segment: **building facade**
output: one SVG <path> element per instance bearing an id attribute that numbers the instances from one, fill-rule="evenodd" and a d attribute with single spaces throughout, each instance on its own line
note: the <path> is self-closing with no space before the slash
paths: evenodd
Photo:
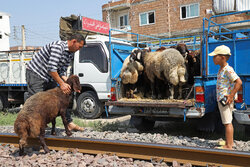
<path id="1" fill-rule="evenodd" d="M 202 34 L 203 17 L 209 18 L 213 15 L 230 12 L 237 11 L 250 10 L 250 4 L 249 0 L 121 0 L 119 1 L 110 1 L 109 3 L 102 5 L 103 21 L 108 22 L 111 26 L 111 28 L 118 29 L 131 32 L 145 35 L 149 35 L 162 38 L 184 36 L 195 35 Z M 233 15 L 228 17 L 224 17 L 218 18 L 214 21 L 219 23 L 236 21 L 250 19 L 250 17 L 248 13 L 244 14 L 238 15 Z M 248 25 L 237 25 L 240 26 L 250 26 Z"/>
<path id="2" fill-rule="evenodd" d="M 9 39 L 10 33 L 10 15 L 6 13 L 0 12 L 0 51 L 8 51 L 10 47 Z"/>

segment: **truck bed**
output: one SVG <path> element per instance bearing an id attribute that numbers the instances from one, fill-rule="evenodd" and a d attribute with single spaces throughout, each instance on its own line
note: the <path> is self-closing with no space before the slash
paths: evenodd
<path id="1" fill-rule="evenodd" d="M 129 107 L 153 107 L 176 108 L 183 108 L 190 107 L 194 105 L 194 99 L 182 100 L 177 100 L 175 99 L 171 100 L 167 99 L 161 100 L 143 99 L 131 99 L 123 98 L 117 101 L 109 101 L 105 103 L 108 106 L 112 106 Z"/>

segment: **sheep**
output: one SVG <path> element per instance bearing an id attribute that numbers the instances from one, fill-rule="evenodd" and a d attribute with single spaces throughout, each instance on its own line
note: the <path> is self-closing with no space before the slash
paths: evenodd
<path id="1" fill-rule="evenodd" d="M 131 60 L 138 61 L 144 66 L 144 69 L 147 76 L 151 82 L 152 93 L 152 97 L 155 98 L 155 82 L 157 78 L 161 80 L 167 81 L 170 85 L 170 99 L 173 99 L 174 95 L 174 87 L 172 86 L 179 86 L 179 97 L 177 98 L 182 98 L 182 85 L 187 82 L 185 78 L 186 74 L 186 70 L 185 61 L 182 55 L 176 49 L 170 48 L 161 51 L 161 50 L 157 52 L 151 52 L 147 49 L 142 50 L 138 49 L 134 49 L 131 54 Z"/>
<path id="2" fill-rule="evenodd" d="M 186 66 L 188 75 L 188 84 L 193 85 L 194 83 L 194 76 L 200 75 L 200 52 L 199 50 L 195 51 L 189 51 L 185 43 L 180 43 L 175 46 L 171 46 L 171 48 L 175 48 L 176 49 L 182 54 L 185 59 Z"/>
<path id="3" fill-rule="evenodd" d="M 125 91 L 127 99 L 128 98 L 133 98 L 134 96 L 134 94 L 133 89 L 135 88 L 135 84 L 137 83 L 139 75 L 143 70 L 143 66 L 138 62 L 133 61 L 132 63 L 129 55 L 124 61 L 123 64 L 121 71 L 120 76 L 122 83 L 124 86 Z"/>
<path id="4" fill-rule="evenodd" d="M 188 56 L 189 51 L 186 45 L 187 44 L 182 43 L 178 43 L 176 46 L 172 46 L 169 48 L 174 48 L 178 50 L 182 55 L 186 60 L 187 54 Z"/>
<path id="5" fill-rule="evenodd" d="M 41 92 L 39 92 L 27 99 L 23 107 L 20 112 L 19 112 L 14 124 L 14 128 L 15 132 L 20 138 L 19 143 L 19 154 L 23 156 L 24 148 L 27 144 L 27 138 L 30 137 L 34 138 L 39 136 L 40 141 L 45 153 L 48 153 L 49 151 L 44 139 L 45 133 L 45 129 L 48 123 L 52 122 L 52 127 L 51 134 L 55 135 L 55 131 L 56 117 L 60 115 L 62 119 L 65 129 L 67 136 L 73 135 L 68 128 L 68 124 L 65 117 L 66 110 L 70 102 L 71 94 L 64 94 L 60 88 L 56 86 L 56 88 Z M 80 93 L 81 87 L 78 76 L 74 75 L 70 75 L 66 82 L 71 86 L 72 94 L 74 89 L 74 91 Z"/>
<path id="6" fill-rule="evenodd" d="M 188 84 L 193 85 L 194 83 L 194 76 L 199 76 L 201 71 L 200 68 L 200 51 L 198 50 L 194 51 L 189 51 L 189 53 L 187 57 L 188 65 L 187 64 L 188 78 Z"/>
<path id="7" fill-rule="evenodd" d="M 156 98 L 161 99 L 165 97 L 166 96 L 164 90 L 165 92 L 166 87 L 168 87 L 168 83 L 165 82 L 157 78 L 156 77 L 153 84 L 154 86 L 151 85 L 152 83 L 147 76 L 144 70 L 139 77 L 140 78 L 139 83 L 143 83 L 140 85 L 139 84 L 139 89 L 140 87 L 142 92 L 144 96 L 145 97 Z M 138 52 L 138 48 L 135 48 L 131 53 L 131 61 L 133 61 L 133 58 L 142 56 L 141 55 L 141 54 L 142 53 Z M 157 49 L 156 52 L 160 52 L 168 48 L 164 47 L 161 47 Z M 146 50 L 149 52 L 151 52 L 151 48 L 147 47 L 143 49 Z M 148 92 L 151 92 L 149 91 L 153 92 L 152 94 L 148 96 Z M 144 62 L 139 60 L 137 60 L 142 63 Z M 138 53 L 140 55 L 134 55 Z M 143 66 L 145 65 L 143 64 L 142 64 Z"/>

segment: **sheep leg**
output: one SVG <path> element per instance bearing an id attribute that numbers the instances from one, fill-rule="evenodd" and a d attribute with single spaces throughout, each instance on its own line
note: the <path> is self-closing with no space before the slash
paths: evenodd
<path id="1" fill-rule="evenodd" d="M 169 99 L 174 99 L 174 85 L 171 84 L 170 87 L 170 95 Z"/>
<path id="2" fill-rule="evenodd" d="M 126 91 L 125 89 L 126 94 L 126 98 L 134 98 L 133 91 L 132 84 L 126 84 Z"/>
<path id="3" fill-rule="evenodd" d="M 51 135 L 56 135 L 55 129 L 56 119 L 55 117 L 52 121 L 52 126 Z"/>
<path id="4" fill-rule="evenodd" d="M 155 81 L 155 87 L 156 95 L 158 99 L 162 99 L 163 97 L 163 93 L 162 95 L 163 92 L 161 90 L 162 87 L 161 82 L 160 80 L 156 78 Z"/>
<path id="5" fill-rule="evenodd" d="M 169 88 L 170 88 L 169 84 L 166 80 L 165 82 L 165 97 L 163 98 L 168 98 L 170 96 L 170 92 Z"/>
<path id="6" fill-rule="evenodd" d="M 178 67 L 177 74 L 178 74 L 180 83 L 184 84 L 186 81 L 185 77 L 186 69 L 183 67 Z"/>
<path id="7" fill-rule="evenodd" d="M 59 113 L 61 113 L 61 117 L 64 125 L 67 136 L 71 136 L 72 134 L 68 128 L 68 123 L 66 119 L 65 112 L 66 114 L 66 109 L 63 110 Z"/>
<path id="8" fill-rule="evenodd" d="M 28 135 L 27 134 L 23 134 L 20 138 L 19 143 L 19 154 L 20 156 L 24 155 L 24 148 L 27 144 L 27 139 Z"/>
<path id="9" fill-rule="evenodd" d="M 151 93 L 152 99 L 156 99 L 156 92 L 155 83 L 151 82 L 150 84 L 151 88 L 151 92 L 152 94 Z"/>
<path id="10" fill-rule="evenodd" d="M 128 84 L 124 84 L 125 96 L 126 98 L 130 98 L 130 94 L 129 96 L 130 91 L 129 93 L 130 88 Z"/>
<path id="11" fill-rule="evenodd" d="M 179 90 L 179 94 L 178 99 L 182 99 L 182 86 L 180 84 L 178 88 Z"/>
<path id="12" fill-rule="evenodd" d="M 40 133 L 39 138 L 42 146 L 45 152 L 45 153 L 49 153 L 50 152 L 46 144 L 44 139 L 45 135 L 45 127 L 41 127 L 40 129 Z"/>

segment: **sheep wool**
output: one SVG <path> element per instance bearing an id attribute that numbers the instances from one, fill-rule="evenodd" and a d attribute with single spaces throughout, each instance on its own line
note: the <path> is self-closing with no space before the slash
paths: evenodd
<path id="1" fill-rule="evenodd" d="M 138 81 L 138 77 L 139 73 L 143 71 L 144 68 L 143 67 L 140 63 L 136 61 L 132 62 L 130 62 L 129 57 L 131 56 L 128 56 L 124 61 L 121 71 L 120 76 L 123 84 L 134 84 Z"/>
<path id="2" fill-rule="evenodd" d="M 156 52 L 151 52 L 150 49 L 137 50 L 133 50 L 131 54 L 132 60 L 140 62 L 144 67 L 144 70 L 146 75 L 150 81 L 151 82 L 152 96 L 153 97 L 154 96 L 155 86 L 156 86 L 155 79 L 159 79 L 169 83 L 171 87 L 170 88 L 170 99 L 173 99 L 174 94 L 174 90 L 173 86 L 179 86 L 179 97 L 177 98 L 182 98 L 182 86 L 186 81 L 185 77 L 187 72 L 186 71 L 185 61 L 183 57 L 180 53 L 180 52 L 175 49 L 171 48 L 167 49 L 163 48 L 159 48 Z"/>
<path id="3" fill-rule="evenodd" d="M 164 77 L 172 84 L 175 86 L 179 84 L 179 82 L 185 83 L 186 82 L 185 75 L 186 72 L 185 61 L 182 55 L 175 49 L 169 48 L 171 49 L 166 49 L 161 52 L 146 52 L 146 54 L 144 58 L 145 70 L 146 73 L 151 82 L 154 82 L 155 75 L 158 79 L 164 80 Z M 162 74 L 163 72 L 164 76 Z"/>

